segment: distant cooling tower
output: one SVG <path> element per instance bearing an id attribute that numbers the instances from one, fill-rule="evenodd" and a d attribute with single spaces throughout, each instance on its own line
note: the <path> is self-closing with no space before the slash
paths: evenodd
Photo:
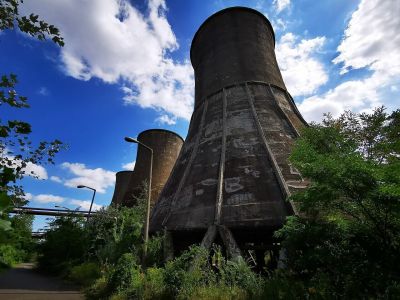
<path id="1" fill-rule="evenodd" d="M 268 243 L 272 243 L 272 232 L 283 225 L 286 216 L 293 214 L 293 207 L 286 200 L 291 192 L 305 185 L 299 173 L 289 164 L 288 159 L 293 143 L 299 131 L 306 123 L 297 109 L 292 98 L 286 90 L 274 53 L 275 40 L 272 26 L 263 14 L 249 8 L 233 7 L 218 12 L 207 19 L 195 34 L 191 48 L 191 61 L 195 71 L 195 105 L 187 138 L 169 180 L 152 212 L 150 229 L 152 233 L 166 229 L 176 250 L 198 242 L 208 247 L 216 239 L 222 240 L 230 254 L 237 255 L 239 250 L 258 246 L 268 248 Z"/>
<path id="2" fill-rule="evenodd" d="M 121 171 L 116 173 L 116 180 L 114 192 L 113 196 L 112 201 L 111 203 L 115 205 L 121 205 L 129 184 L 131 178 L 134 172 L 132 171 Z"/>
<path id="3" fill-rule="evenodd" d="M 167 180 L 175 163 L 181 149 L 184 140 L 174 132 L 162 129 L 151 129 L 141 132 L 136 139 L 142 143 L 153 149 L 152 191 L 151 193 L 152 207 L 157 200 Z M 122 205 L 129 206 L 134 206 L 136 203 L 136 197 L 141 196 L 143 186 L 143 182 L 148 182 L 149 178 L 150 158 L 150 152 L 139 144 L 138 149 L 135 167 L 128 186 L 122 201 Z"/>

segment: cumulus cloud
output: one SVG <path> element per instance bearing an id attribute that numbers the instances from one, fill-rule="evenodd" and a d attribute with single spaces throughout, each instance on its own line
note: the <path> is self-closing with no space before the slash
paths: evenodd
<path id="1" fill-rule="evenodd" d="M 342 73 L 345 73 L 352 69 L 358 69 L 367 67 L 375 71 L 380 71 L 387 70 L 388 76 L 394 73 L 399 74 L 400 58 L 399 48 L 400 46 L 400 37 L 398 33 L 400 26 L 400 20 L 398 17 L 400 10 L 400 3 L 396 0 L 378 1 L 380 0 L 363 0 L 353 14 L 344 33 L 344 37 L 338 48 L 339 55 L 332 61 L 337 64 L 343 63 Z"/>
<path id="2" fill-rule="evenodd" d="M 318 37 L 311 39 L 300 39 L 292 33 L 287 33 L 281 37 L 276 46 L 276 54 L 278 63 L 285 83 L 292 96 L 309 95 L 317 91 L 317 89 L 328 81 L 328 75 L 323 65 L 315 55 L 320 52 L 325 42 L 325 37 Z"/>
<path id="3" fill-rule="evenodd" d="M 383 104 L 390 105 L 390 100 L 384 97 L 386 91 L 399 84 L 400 80 L 400 36 L 398 32 L 400 25 L 398 14 L 400 10 L 400 2 L 395 0 L 382 1 L 372 0 L 363 0 L 352 15 L 341 42 L 337 49 L 338 55 L 332 62 L 341 65 L 341 75 L 352 70 L 365 68 L 370 71 L 369 75 L 363 79 L 353 80 L 343 82 L 323 95 L 308 97 L 298 107 L 307 120 L 320 120 L 323 112 L 331 112 L 335 117 L 345 110 L 366 111 Z"/>
<path id="4" fill-rule="evenodd" d="M 42 166 L 35 164 L 31 162 L 27 162 L 25 167 L 21 171 L 25 174 L 23 175 L 33 177 L 37 179 L 44 180 L 48 179 L 48 177 L 47 170 Z M 0 160 L 11 168 L 14 168 L 21 167 L 22 163 L 21 159 L 19 159 L 11 155 L 7 154 L 9 151 L 8 147 L 4 149 L 0 149 Z"/>
<path id="5" fill-rule="evenodd" d="M 52 176 L 51 175 L 50 180 L 58 183 L 62 183 L 62 181 L 60 177 L 56 176 Z"/>
<path id="6" fill-rule="evenodd" d="M 25 195 L 25 199 L 31 201 L 32 201 L 43 204 L 54 203 L 67 203 L 70 205 L 78 206 L 82 208 L 84 210 L 89 210 L 91 202 L 91 200 L 81 200 L 65 197 L 49 194 L 44 194 L 34 195 L 30 193 L 26 193 Z M 102 206 L 93 202 L 92 210 L 98 210 L 103 207 Z"/>
<path id="7" fill-rule="evenodd" d="M 89 210 L 90 208 L 91 201 L 86 200 L 82 200 L 70 199 L 69 202 L 69 204 L 74 205 L 81 207 L 81 210 Z M 101 205 L 94 203 L 93 202 L 92 211 L 94 211 L 98 210 L 102 208 L 102 205 Z"/>
<path id="8" fill-rule="evenodd" d="M 25 168 L 23 169 L 26 175 L 37 178 L 38 179 L 44 180 L 48 179 L 48 175 L 46 169 L 42 166 L 28 162 Z"/>
<path id="9" fill-rule="evenodd" d="M 136 161 L 134 161 L 129 163 L 123 164 L 122 163 L 122 167 L 124 170 L 128 170 L 130 171 L 134 170 L 135 165 Z"/>
<path id="10" fill-rule="evenodd" d="M 285 9 L 290 7 L 290 0 L 274 0 L 273 2 L 273 6 L 274 5 L 277 12 L 278 13 L 279 13 Z"/>
<path id="11" fill-rule="evenodd" d="M 24 199 L 29 201 L 32 200 L 33 196 L 31 193 L 25 193 L 25 195 Z"/>
<path id="12" fill-rule="evenodd" d="M 154 108 L 163 115 L 166 113 L 175 117 L 189 120 L 192 110 L 194 81 L 192 68 L 189 61 L 175 61 L 170 57 L 170 53 L 179 47 L 176 37 L 166 17 L 167 8 L 164 0 L 149 0 L 146 14 L 141 12 L 126 0 L 92 1 L 64 0 L 54 1 L 48 0 L 31 1 L 24 2 L 24 9 L 38 14 L 52 24 L 57 24 L 65 41 L 65 45 L 61 50 L 60 56 L 65 73 L 80 80 L 88 80 L 92 78 L 99 78 L 105 82 L 121 84 L 125 103 L 138 105 L 143 108 Z"/>
<path id="13" fill-rule="evenodd" d="M 47 87 L 42 86 L 42 88 L 41 86 L 37 92 L 39 94 L 43 96 L 47 96 L 51 93 L 50 92 Z"/>
<path id="14" fill-rule="evenodd" d="M 105 170 L 101 168 L 91 169 L 86 167 L 85 164 L 64 162 L 61 167 L 67 170 L 76 177 L 65 179 L 64 184 L 66 186 L 75 188 L 78 185 L 85 185 L 91 187 L 95 189 L 100 193 L 105 193 L 108 187 L 114 186 L 115 180 L 115 172 Z"/>
<path id="15" fill-rule="evenodd" d="M 156 122 L 157 122 L 161 124 L 173 125 L 176 124 L 176 118 L 168 116 L 169 115 L 163 115 L 159 116 L 156 120 Z"/>
<path id="16" fill-rule="evenodd" d="M 43 203 L 61 203 L 65 201 L 65 198 L 63 197 L 58 196 L 50 194 L 45 194 L 33 195 L 29 193 L 26 193 L 25 198 L 27 200 L 36 201 L 34 202 Z"/>

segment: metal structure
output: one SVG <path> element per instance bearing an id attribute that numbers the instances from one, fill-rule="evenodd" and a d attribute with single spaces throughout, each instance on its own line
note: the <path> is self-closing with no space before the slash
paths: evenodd
<path id="1" fill-rule="evenodd" d="M 113 197 L 111 203 L 115 205 L 121 205 L 129 184 L 130 180 L 133 175 L 134 171 L 121 171 L 116 173 L 116 180 L 114 192 Z"/>
<path id="2" fill-rule="evenodd" d="M 273 243 L 273 232 L 282 226 L 286 217 L 294 212 L 294 208 L 286 200 L 292 191 L 304 187 L 305 183 L 298 172 L 289 164 L 288 159 L 292 145 L 300 130 L 306 123 L 298 111 L 292 98 L 286 89 L 274 54 L 275 38 L 271 24 L 264 15 L 252 9 L 241 7 L 233 7 L 218 12 L 207 19 L 200 27 L 194 37 L 191 48 L 191 60 L 195 73 L 195 105 L 187 137 L 169 180 L 152 212 L 150 227 L 151 233 L 166 229 L 169 239 L 170 256 L 173 249 L 177 252 L 191 244 L 200 242 L 207 248 L 216 240 L 222 241 L 228 253 L 233 257 L 238 256 L 243 249 L 268 249 Z"/>
<path id="3" fill-rule="evenodd" d="M 183 139 L 174 132 L 162 129 L 150 129 L 140 133 L 136 139 L 141 143 L 147 145 L 153 150 L 152 182 L 151 195 L 151 206 L 153 207 L 157 200 L 161 191 L 166 183 L 183 144 Z M 150 161 L 150 152 L 138 143 L 138 149 L 134 171 L 131 177 L 126 191 L 121 204 L 127 206 L 134 206 L 136 203 L 136 197 L 140 197 L 143 191 L 143 183 L 149 181 Z"/>
<path id="4" fill-rule="evenodd" d="M 146 211 L 146 216 L 144 230 L 144 244 L 143 248 L 142 265 L 145 266 L 147 254 L 147 250 L 149 234 L 149 222 L 151 206 L 151 192 L 148 192 L 147 196 Z M 148 151 L 149 151 L 149 156 L 150 158 L 148 178 L 147 185 L 147 191 L 151 191 L 152 189 L 152 177 L 154 152 L 152 148 L 136 139 L 131 137 L 125 137 L 125 141 L 132 143 L 135 143 L 141 146 Z"/>
<path id="5" fill-rule="evenodd" d="M 96 189 L 85 185 L 78 185 L 77 188 L 82 189 L 80 188 L 84 188 L 92 190 L 93 192 L 90 206 L 87 217 L 87 221 L 89 221 L 89 219 L 92 209 L 96 193 Z"/>
<path id="6" fill-rule="evenodd" d="M 42 215 L 47 216 L 70 216 L 72 215 L 89 217 L 89 211 L 74 210 L 66 209 L 56 209 L 46 208 L 26 207 L 14 207 L 10 213 L 19 214 Z M 91 212 L 90 216 L 96 214 L 96 212 Z"/>

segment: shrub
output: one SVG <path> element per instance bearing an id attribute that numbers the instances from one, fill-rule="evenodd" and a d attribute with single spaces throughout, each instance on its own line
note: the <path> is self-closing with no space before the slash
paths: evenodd
<path id="1" fill-rule="evenodd" d="M 15 264 L 21 261 L 21 258 L 24 256 L 24 252 L 21 250 L 17 250 L 14 246 L 7 244 L 2 244 L 4 245 L 0 245 L 0 266 L 5 267 L 10 267 Z"/>
<path id="2" fill-rule="evenodd" d="M 167 263 L 165 267 L 165 283 L 169 294 L 177 297 L 178 295 L 182 298 L 189 297 L 196 288 L 215 282 L 215 276 L 208 261 L 208 251 L 198 246 L 192 246 L 186 251 L 182 253 L 182 255 Z"/>
<path id="3" fill-rule="evenodd" d="M 163 248 L 164 236 L 162 235 L 158 235 L 151 237 L 148 241 L 147 249 L 146 266 L 161 266 L 163 263 Z"/>
<path id="4" fill-rule="evenodd" d="M 140 298 L 143 292 L 143 282 L 144 276 L 141 272 L 140 267 L 136 262 L 137 258 L 130 253 L 126 253 L 121 256 L 113 272 L 110 277 L 109 284 L 109 289 L 113 292 L 117 291 L 118 292 L 126 290 L 133 298 Z"/>
<path id="5" fill-rule="evenodd" d="M 263 281 L 261 296 L 260 294 L 260 299 L 316 299 L 319 293 L 312 285 L 308 290 L 300 280 L 294 280 L 288 272 L 277 270 L 271 274 L 271 277 Z"/>
<path id="6" fill-rule="evenodd" d="M 91 300 L 91 299 L 95 300 L 104 299 L 108 299 L 108 293 L 109 295 L 108 286 L 108 277 L 104 275 L 103 276 L 94 281 L 94 282 L 91 286 L 86 289 L 85 288 L 85 293 L 86 299 Z"/>
<path id="7" fill-rule="evenodd" d="M 84 286 L 88 286 L 94 283 L 94 281 L 100 277 L 101 275 L 101 271 L 98 265 L 98 264 L 91 262 L 86 262 L 82 264 L 77 266 L 72 267 L 70 273 L 69 278 L 80 285 Z"/>
<path id="8" fill-rule="evenodd" d="M 233 287 L 222 284 L 215 285 L 209 285 L 197 288 L 193 292 L 187 299 L 206 300 L 240 300 L 249 299 L 247 293 L 242 289 L 236 286 Z"/>
<path id="9" fill-rule="evenodd" d="M 239 259 L 238 261 L 223 261 L 219 270 L 220 274 L 220 282 L 230 287 L 239 287 L 245 291 L 251 299 L 262 293 L 262 286 L 263 280 L 261 276 L 252 271 L 243 259 Z"/>
<path id="10" fill-rule="evenodd" d="M 83 262 L 86 251 L 87 238 L 86 237 L 84 227 L 83 218 L 71 216 L 65 216 L 54 219 L 54 221 L 50 223 L 50 228 L 46 233 L 45 240 L 38 248 L 38 258 L 39 268 L 52 273 L 63 273 L 63 275 L 68 274 L 68 270 L 73 266 Z"/>
<path id="11" fill-rule="evenodd" d="M 165 278 L 164 269 L 160 268 L 148 268 L 146 271 L 144 286 L 144 293 L 143 298 L 146 299 L 164 299 L 169 297 L 165 283 Z"/>

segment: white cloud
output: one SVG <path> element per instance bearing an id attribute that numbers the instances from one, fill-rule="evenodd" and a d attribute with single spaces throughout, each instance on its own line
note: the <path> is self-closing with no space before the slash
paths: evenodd
<path id="1" fill-rule="evenodd" d="M 31 193 L 25 193 L 25 195 L 24 199 L 28 201 L 32 200 L 33 196 Z"/>
<path id="2" fill-rule="evenodd" d="M 26 176 L 34 177 L 34 178 L 43 180 L 48 179 L 48 175 L 46 169 L 42 166 L 35 164 L 31 162 L 27 162 L 25 167 L 21 170 L 24 174 Z M 21 166 L 22 162 L 20 159 L 15 158 L 15 157 L 8 154 L 7 154 L 10 150 L 6 148 L 4 149 L 0 149 L 0 160 L 1 160 L 3 164 L 7 165 L 11 168 L 16 168 Z"/>
<path id="3" fill-rule="evenodd" d="M 353 14 L 345 31 L 343 39 L 338 47 L 339 54 L 332 62 L 341 65 L 341 75 L 355 69 L 367 68 L 372 73 L 363 79 L 345 81 L 323 95 L 313 96 L 306 99 L 298 106 L 307 120 L 320 120 L 323 112 L 331 112 L 335 117 L 345 110 L 360 111 L 367 111 L 379 105 L 385 104 L 391 107 L 391 100 L 385 92 L 390 90 L 391 86 L 397 86 L 400 82 L 400 36 L 398 32 L 400 25 L 398 14 L 400 10 L 400 2 L 396 0 L 381 1 L 371 0 L 363 0 Z"/>
<path id="4" fill-rule="evenodd" d="M 47 96 L 51 93 L 50 92 L 46 87 L 42 86 L 42 88 L 41 86 L 37 92 L 39 94 L 43 96 Z"/>
<path id="5" fill-rule="evenodd" d="M 123 164 L 122 163 L 122 167 L 124 170 L 128 170 L 130 171 L 134 170 L 135 165 L 136 161 L 134 161 L 129 163 Z"/>
<path id="6" fill-rule="evenodd" d="M 42 166 L 28 162 L 25 168 L 24 167 L 24 171 L 26 175 L 34 177 L 38 179 L 44 180 L 48 179 L 48 175 L 46 169 Z"/>
<path id="7" fill-rule="evenodd" d="M 274 5 L 277 12 L 278 13 L 279 13 L 290 6 L 290 0 L 275 0 L 273 1 L 273 5 Z"/>
<path id="8" fill-rule="evenodd" d="M 276 54 L 278 63 L 285 83 L 288 89 L 293 96 L 308 95 L 314 93 L 317 89 L 328 81 L 328 75 L 322 63 L 316 58 L 316 54 L 320 51 L 326 41 L 325 37 L 318 37 L 311 39 L 303 39 L 299 41 L 298 37 L 291 33 L 287 33 L 281 37 L 276 46 Z"/>
<path id="9" fill-rule="evenodd" d="M 58 196 L 50 194 L 45 194 L 33 195 L 29 193 L 27 193 L 26 197 L 29 194 L 30 200 L 40 203 L 61 203 L 65 201 L 65 198 L 63 197 Z"/>
<path id="10" fill-rule="evenodd" d="M 193 90 L 194 84 L 193 71 L 189 61 L 177 62 L 170 58 L 170 53 L 178 48 L 178 43 L 169 23 L 166 17 L 166 5 L 164 0 L 149 0 L 147 13 L 142 13 L 126 0 L 92 1 L 64 0 L 42 0 L 33 2 L 29 1 L 24 2 L 24 9 L 38 14 L 47 21 L 58 26 L 65 41 L 60 55 L 65 73 L 80 80 L 88 80 L 94 77 L 99 78 L 105 82 L 123 84 L 124 100 L 125 104 L 136 104 L 143 108 L 154 108 L 162 114 L 167 113 L 179 118 L 189 120 L 192 112 L 193 102 Z"/>
<path id="11" fill-rule="evenodd" d="M 115 180 L 115 172 L 105 170 L 101 168 L 91 169 L 87 168 L 84 164 L 78 163 L 74 163 L 64 162 L 61 166 L 65 169 L 77 176 L 72 178 L 64 180 L 64 185 L 66 186 L 75 188 L 78 185 L 85 185 L 91 187 L 95 189 L 100 193 L 105 193 L 108 187 L 114 186 Z"/>
<path id="12" fill-rule="evenodd" d="M 52 176 L 51 175 L 50 180 L 58 183 L 62 183 L 62 181 L 60 177 L 56 176 Z"/>
<path id="13" fill-rule="evenodd" d="M 156 120 L 156 122 L 157 122 L 161 124 L 173 125 L 176 124 L 176 118 L 168 116 L 169 115 L 163 115 L 159 116 Z"/>
<path id="14" fill-rule="evenodd" d="M 25 199 L 31 201 L 44 204 L 53 203 L 57 203 L 68 202 L 68 204 L 72 205 L 79 206 L 84 210 L 89 210 L 91 202 L 91 200 L 81 200 L 64 197 L 59 196 L 50 194 L 44 194 L 34 195 L 30 193 L 26 193 L 25 195 Z M 92 210 L 98 210 L 103 206 L 98 204 L 94 203 L 93 202 Z"/>
<path id="15" fill-rule="evenodd" d="M 91 202 L 92 201 L 78 200 L 74 199 L 70 199 L 69 202 L 69 204 L 79 206 L 81 207 L 81 210 L 89 210 Z M 93 202 L 92 211 L 95 211 L 100 209 L 104 206 L 94 203 Z"/>
<path id="16" fill-rule="evenodd" d="M 400 2 L 396 0 L 388 0 L 384 1 L 374 0 L 363 0 L 353 14 L 345 31 L 343 40 L 338 48 L 339 55 L 332 61 L 335 63 L 343 63 L 342 73 L 345 73 L 352 69 L 357 69 L 367 67 L 372 70 L 377 71 L 382 71 L 387 69 L 387 76 L 393 73 L 399 74 L 400 58 L 399 48 L 400 46 L 400 37 L 398 33 L 400 26 L 400 20 L 398 17 L 400 10 Z"/>

